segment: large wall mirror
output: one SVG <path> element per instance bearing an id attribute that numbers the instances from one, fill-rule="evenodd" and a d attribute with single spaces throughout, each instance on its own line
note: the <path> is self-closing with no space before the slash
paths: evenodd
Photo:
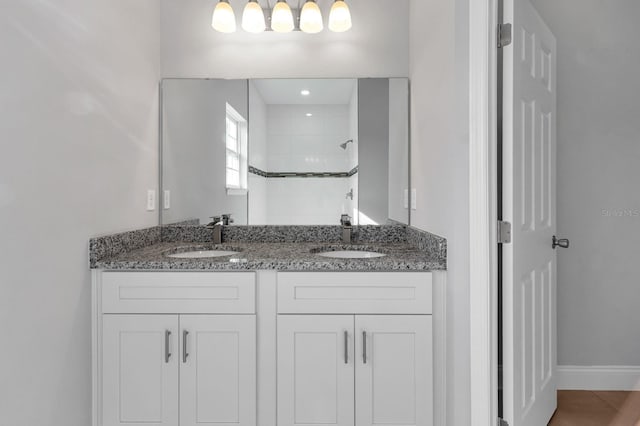
<path id="1" fill-rule="evenodd" d="M 161 192 L 161 223 L 165 225 L 181 223 L 207 224 L 212 216 L 231 214 L 235 225 L 318 225 L 339 224 L 341 215 L 348 214 L 357 225 L 379 225 L 395 222 L 408 223 L 409 153 L 409 86 L 406 78 L 377 79 L 268 79 L 246 80 L 196 79 L 167 79 L 162 81 Z"/>

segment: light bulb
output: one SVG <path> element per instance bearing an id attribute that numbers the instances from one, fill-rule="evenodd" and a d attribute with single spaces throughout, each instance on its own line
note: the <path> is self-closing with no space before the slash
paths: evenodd
<path id="1" fill-rule="evenodd" d="M 236 23 L 234 11 L 227 0 L 220 0 L 216 6 L 214 10 L 212 21 L 212 27 L 216 30 L 220 32 L 227 33 L 232 33 L 236 31 Z"/>
<path id="2" fill-rule="evenodd" d="M 266 28 L 265 20 L 263 11 L 257 0 L 250 0 L 245 7 L 243 12 L 242 21 L 242 28 L 246 31 L 252 33 L 258 33 L 263 32 Z"/>
<path id="3" fill-rule="evenodd" d="M 279 0 L 274 7 L 272 14 L 271 23 L 271 27 L 273 31 L 283 33 L 292 31 L 294 28 L 294 21 L 292 12 L 289 6 L 285 0 Z"/>
<path id="4" fill-rule="evenodd" d="M 329 21 L 329 29 L 334 32 L 344 32 L 348 30 L 352 27 L 351 16 L 349 9 L 346 3 L 342 0 L 336 0 L 333 5 L 330 12 Z"/>
<path id="5" fill-rule="evenodd" d="M 301 12 L 300 23 L 300 28 L 303 32 L 308 33 L 320 33 L 323 29 L 323 21 L 321 12 L 315 0 L 307 0 L 303 7 Z"/>

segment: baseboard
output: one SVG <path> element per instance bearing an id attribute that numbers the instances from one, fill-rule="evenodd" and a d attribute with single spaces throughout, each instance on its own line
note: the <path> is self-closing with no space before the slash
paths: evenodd
<path id="1" fill-rule="evenodd" d="M 629 391 L 634 390 L 640 390 L 640 366 L 565 366 L 557 367 L 558 387 L 559 390 L 623 390 Z"/>

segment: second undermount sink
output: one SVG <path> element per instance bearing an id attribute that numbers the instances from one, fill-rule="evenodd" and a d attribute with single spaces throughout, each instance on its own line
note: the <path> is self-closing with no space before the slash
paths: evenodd
<path id="1" fill-rule="evenodd" d="M 190 247 L 188 248 L 182 248 L 165 254 L 167 257 L 179 259 L 201 259 L 223 257 L 232 256 L 240 253 L 240 251 L 230 248 Z"/>
<path id="2" fill-rule="evenodd" d="M 342 249 L 330 249 L 328 250 L 318 250 L 313 253 L 319 256 L 328 258 L 345 259 L 367 259 L 378 258 L 386 256 L 386 254 L 373 251 L 364 250 Z"/>

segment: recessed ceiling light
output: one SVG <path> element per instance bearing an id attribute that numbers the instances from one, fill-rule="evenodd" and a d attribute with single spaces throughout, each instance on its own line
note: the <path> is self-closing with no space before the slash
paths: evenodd
<path id="1" fill-rule="evenodd" d="M 307 118 L 308 117 L 312 117 L 314 115 L 311 113 L 306 113 Z"/>
<path id="2" fill-rule="evenodd" d="M 306 89 L 303 89 L 300 93 L 302 94 L 300 95 L 306 96 L 310 95 L 310 91 Z"/>

